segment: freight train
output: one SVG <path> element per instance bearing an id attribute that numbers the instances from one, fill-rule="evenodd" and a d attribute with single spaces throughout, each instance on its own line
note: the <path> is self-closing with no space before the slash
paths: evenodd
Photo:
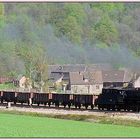
<path id="1" fill-rule="evenodd" d="M 6 102 L 10 102 L 14 104 L 21 103 L 21 104 L 36 105 L 48 105 L 50 107 L 52 105 L 56 106 L 54 107 L 59 107 L 60 105 L 64 106 L 64 109 L 67 105 L 70 109 L 71 106 L 75 106 L 75 108 L 79 108 L 80 110 L 81 106 L 83 106 L 87 109 L 90 106 L 92 110 L 94 106 L 94 96 L 92 95 L 69 94 L 53 93 L 39 93 L 21 92 L 5 91 L 1 91 L 0 94 L 0 99 L 1 103 Z"/>
<path id="2" fill-rule="evenodd" d="M 40 106 L 41 105 L 48 105 L 49 107 L 53 105 L 56 107 L 62 106 L 70 108 L 73 106 L 80 109 L 81 107 L 85 107 L 85 109 L 88 109 L 89 107 L 92 109 L 95 107 L 100 110 L 125 111 L 130 111 L 139 112 L 140 110 L 140 89 L 138 88 L 129 88 L 125 89 L 121 88 L 103 88 L 102 90 L 102 94 L 99 95 L 96 99 L 94 95 L 80 94 L 71 94 L 51 93 L 37 93 L 23 92 L 3 91 L 0 92 L 0 99 L 1 103 L 6 102 L 10 102 L 14 104 L 18 104 L 17 103 L 32 105 L 32 106 L 36 105 Z"/>

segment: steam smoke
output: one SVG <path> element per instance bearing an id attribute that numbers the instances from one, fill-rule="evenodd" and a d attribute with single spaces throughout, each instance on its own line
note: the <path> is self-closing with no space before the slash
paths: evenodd
<path id="1" fill-rule="evenodd" d="M 47 57 L 49 60 L 53 60 L 54 63 L 69 64 L 76 64 L 76 63 L 80 64 L 87 63 L 85 64 L 100 63 L 109 63 L 114 67 L 118 66 L 127 67 L 131 68 L 138 69 L 140 68 L 140 59 L 135 57 L 132 53 L 124 44 L 114 48 L 115 47 L 105 48 L 100 48 L 95 45 L 97 44 L 89 45 L 91 43 L 87 42 L 83 46 L 83 47 L 76 45 L 72 43 L 65 37 L 63 37 L 59 38 L 55 36 L 53 28 L 51 25 L 48 25 L 40 27 L 39 26 L 35 24 L 33 20 L 28 20 L 28 21 L 25 25 L 24 23 L 24 18 L 26 18 L 20 15 L 20 19 L 19 17 L 15 22 L 16 23 L 10 23 L 8 24 L 1 30 L 0 35 L 0 40 L 9 41 L 13 41 L 18 42 L 19 40 L 24 42 L 24 38 L 28 38 L 32 45 L 36 44 L 37 43 L 43 44 Z M 24 69 L 23 62 L 22 63 L 19 59 L 17 63 L 19 68 L 19 71 L 21 71 Z M 9 66 L 12 70 L 14 66 L 12 66 L 7 62 Z M 24 30 L 25 26 L 26 24 L 26 26 L 28 30 Z M 0 61 L 2 61 L 2 57 L 0 55 Z M 7 59 L 8 62 L 9 61 L 11 59 Z"/>
<path id="2" fill-rule="evenodd" d="M 139 58 L 134 56 L 132 52 L 124 45 L 126 44 L 120 44 L 120 46 L 113 48 L 115 47 L 102 48 L 96 47 L 96 44 L 92 45 L 87 45 L 91 43 L 85 43 L 87 44 L 82 47 L 81 46 L 77 46 L 73 44 L 65 38 L 58 38 L 54 35 L 52 27 L 50 25 L 46 27 L 46 33 L 47 33 L 45 37 L 46 39 L 44 40 L 47 48 L 47 54 L 49 57 L 53 57 L 56 61 L 58 58 L 64 60 L 64 63 L 89 63 L 87 64 L 96 63 L 109 63 L 113 66 L 115 67 L 118 66 L 124 67 L 128 67 L 132 69 L 139 69 L 140 67 L 140 60 Z"/>

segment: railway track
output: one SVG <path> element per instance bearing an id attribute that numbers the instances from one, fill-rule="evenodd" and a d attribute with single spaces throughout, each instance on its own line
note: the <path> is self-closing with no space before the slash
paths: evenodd
<path id="1" fill-rule="evenodd" d="M 38 106 L 34 104 L 31 106 L 30 106 L 27 104 L 26 103 L 22 105 L 21 103 L 17 103 L 16 105 L 12 103 L 10 108 L 5 108 L 7 107 L 7 103 L 5 101 L 4 103 L 0 103 L 0 111 L 4 111 L 8 112 L 12 111 L 17 112 L 30 113 L 44 114 L 48 116 L 50 115 L 53 116 L 58 115 L 62 116 L 67 119 L 69 119 L 71 115 L 75 115 L 70 119 L 76 119 L 73 117 L 80 116 L 84 115 L 86 121 L 97 122 L 98 122 L 100 117 L 105 118 L 116 120 L 119 120 L 117 119 L 124 121 L 122 120 L 136 121 L 140 121 L 140 113 L 133 112 L 119 111 L 112 111 L 102 110 L 98 110 L 98 108 L 94 108 L 92 111 L 89 107 L 89 109 L 86 109 L 83 107 L 80 109 L 77 108 L 77 109 L 73 106 L 69 109 L 70 108 L 65 108 L 62 106 L 60 106 L 56 108 L 55 105 L 49 106 L 51 107 L 42 105 Z M 68 115 L 68 118 L 67 117 Z"/>
<path id="2" fill-rule="evenodd" d="M 12 110 L 25 111 L 29 112 L 28 111 L 40 113 L 45 113 L 50 114 L 48 113 L 57 114 L 72 114 L 89 115 L 97 115 L 102 116 L 106 115 L 107 117 L 107 115 L 112 116 L 136 116 L 140 117 L 140 113 L 133 112 L 121 111 L 112 111 L 110 110 L 111 111 L 103 110 L 98 110 L 98 109 L 96 106 L 93 110 L 89 109 L 85 109 L 83 106 L 81 109 L 75 108 L 73 105 L 70 109 L 68 108 L 64 108 L 63 106 L 55 107 L 55 105 L 49 106 L 51 107 L 42 105 L 38 106 L 35 104 L 34 104 L 31 106 L 29 106 L 29 105 L 25 103 L 25 104 L 18 103 L 16 104 L 11 104 L 11 108 L 10 106 L 9 110 Z M 7 104 L 6 102 L 4 103 L 0 103 L 0 107 L 1 109 L 5 109 L 7 108 Z"/>

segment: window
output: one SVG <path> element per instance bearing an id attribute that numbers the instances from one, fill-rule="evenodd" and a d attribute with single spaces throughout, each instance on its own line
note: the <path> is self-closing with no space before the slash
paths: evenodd
<path id="1" fill-rule="evenodd" d="M 96 89 L 100 89 L 99 85 L 96 85 Z"/>

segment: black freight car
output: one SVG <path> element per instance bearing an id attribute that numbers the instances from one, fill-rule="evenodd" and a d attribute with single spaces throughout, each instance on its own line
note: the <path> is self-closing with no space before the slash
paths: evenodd
<path id="1" fill-rule="evenodd" d="M 17 92 L 17 94 L 16 92 L 17 96 L 16 99 L 17 97 L 17 102 L 23 104 L 23 103 L 27 103 L 29 106 L 30 102 L 31 94 L 30 92 Z"/>
<path id="2" fill-rule="evenodd" d="M 71 94 L 67 94 L 57 93 L 52 93 L 52 99 L 51 100 L 53 104 L 56 104 L 54 105 L 59 107 L 59 105 L 63 105 L 64 107 L 64 108 L 68 105 L 70 109 L 71 103 Z"/>
<path id="3" fill-rule="evenodd" d="M 2 104 L 4 101 L 9 102 L 14 102 L 15 104 L 16 101 L 15 92 L 9 91 L 3 91 L 1 94 L 1 100 Z"/>
<path id="4" fill-rule="evenodd" d="M 49 103 L 49 93 L 33 93 L 33 97 L 32 100 L 33 104 L 38 104 L 38 106 L 41 104 L 47 105 L 45 104 Z"/>
<path id="5" fill-rule="evenodd" d="M 77 94 L 73 94 L 73 105 L 77 108 L 78 106 L 80 110 L 81 106 L 85 106 L 86 110 L 88 107 L 89 106 L 91 106 L 91 109 L 95 108 L 94 107 L 94 96 L 93 95 L 89 95 Z"/>

